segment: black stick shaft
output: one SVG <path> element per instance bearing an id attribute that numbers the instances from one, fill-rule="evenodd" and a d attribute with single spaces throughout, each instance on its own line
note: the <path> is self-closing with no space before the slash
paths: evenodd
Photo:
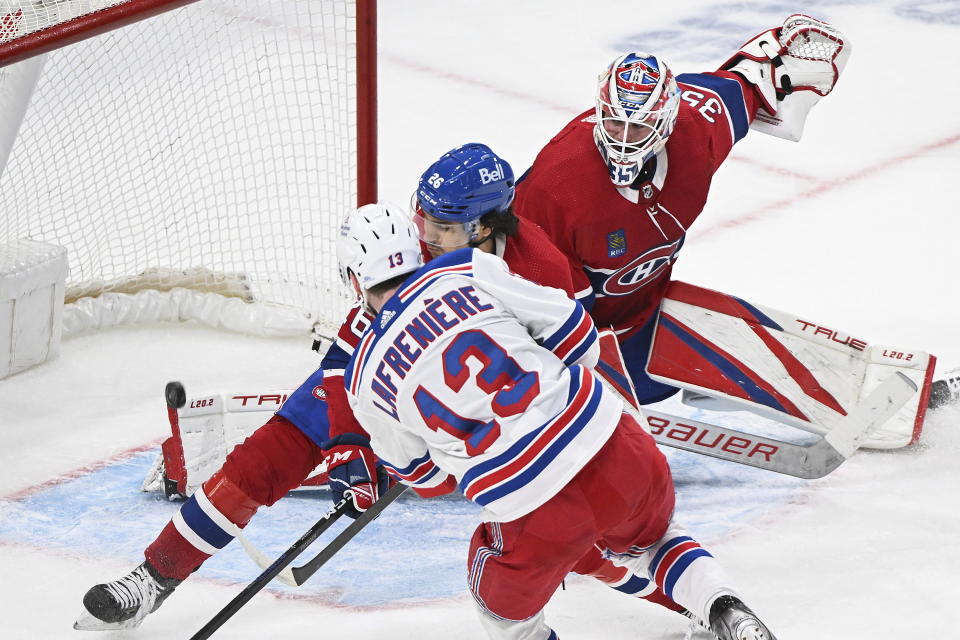
<path id="1" fill-rule="evenodd" d="M 342 500 L 318 521 L 298 540 L 279 557 L 235 597 L 203 627 L 192 636 L 190 640 L 206 640 L 241 608 L 245 604 L 285 568 L 290 564 L 311 544 L 344 513 L 347 500 Z"/>
<path id="2" fill-rule="evenodd" d="M 405 484 L 398 483 L 385 492 L 379 499 L 349 525 L 335 538 L 316 555 L 313 559 L 301 566 L 292 568 L 292 574 L 297 585 L 301 585 L 331 558 L 361 530 L 380 515 L 382 511 L 408 488 Z"/>

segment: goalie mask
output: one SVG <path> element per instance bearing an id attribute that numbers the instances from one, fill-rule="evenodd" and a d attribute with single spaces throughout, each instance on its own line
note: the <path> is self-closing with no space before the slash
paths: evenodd
<path id="1" fill-rule="evenodd" d="M 657 56 L 633 52 L 617 57 L 600 76 L 596 105 L 597 122 L 594 129 L 595 142 L 607 166 L 611 181 L 618 186 L 628 186 L 636 180 L 644 164 L 663 148 L 676 123 L 680 100 L 680 92 L 672 72 Z"/>
<path id="2" fill-rule="evenodd" d="M 480 237 L 480 219 L 487 213 L 506 210 L 513 201 L 515 189 L 514 175 L 511 166 L 484 144 L 468 143 L 446 153 L 423 173 L 411 203 L 414 219 L 420 238 L 435 256 L 465 246 L 476 247 L 485 240 Z"/>
<path id="3" fill-rule="evenodd" d="M 394 277 L 410 273 L 420 268 L 423 262 L 416 230 L 410 218 L 396 205 L 381 202 L 364 206 L 352 211 L 342 223 L 337 243 L 337 256 L 341 278 L 345 284 L 357 297 L 365 300 L 365 291 Z"/>

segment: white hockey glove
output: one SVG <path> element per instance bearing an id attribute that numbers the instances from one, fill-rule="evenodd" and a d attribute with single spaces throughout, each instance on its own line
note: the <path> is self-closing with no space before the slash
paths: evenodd
<path id="1" fill-rule="evenodd" d="M 763 103 L 751 127 L 774 136 L 796 141 L 800 139 L 808 112 L 819 99 L 832 91 L 849 58 L 851 47 L 846 37 L 831 25 L 802 14 L 788 16 L 781 27 L 767 30 L 750 40 L 719 68 L 738 73 L 757 87 Z"/>

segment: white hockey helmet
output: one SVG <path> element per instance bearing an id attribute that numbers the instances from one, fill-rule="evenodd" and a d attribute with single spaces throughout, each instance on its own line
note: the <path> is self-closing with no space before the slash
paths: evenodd
<path id="1" fill-rule="evenodd" d="M 673 74 L 664 62 L 654 55 L 644 53 L 632 52 L 618 57 L 600 74 L 596 103 L 596 124 L 594 128 L 595 142 L 607 165 L 611 181 L 618 186 L 630 185 L 638 176 L 643 165 L 663 148 L 676 123 L 680 101 L 680 92 Z"/>
<path id="2" fill-rule="evenodd" d="M 400 206 L 384 202 L 365 205 L 351 212 L 342 223 L 337 244 L 337 256 L 341 277 L 348 288 L 361 297 L 366 290 L 389 279 L 415 271 L 424 265 L 416 229 L 412 221 Z M 360 290 L 356 291 L 349 274 L 355 277 Z"/>

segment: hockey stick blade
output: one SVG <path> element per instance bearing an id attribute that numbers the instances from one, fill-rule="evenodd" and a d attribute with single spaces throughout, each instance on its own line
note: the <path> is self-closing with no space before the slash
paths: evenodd
<path id="1" fill-rule="evenodd" d="M 917 391 L 917 386 L 902 373 L 897 372 L 889 377 L 847 415 L 826 435 L 815 442 L 807 445 L 794 444 L 647 409 L 643 410 L 654 438 L 660 444 L 750 466 L 806 479 L 815 479 L 825 476 L 841 465 L 857 448 L 868 431 L 890 419 Z"/>
<path id="2" fill-rule="evenodd" d="M 365 511 L 361 514 L 311 560 L 301 566 L 292 568 L 292 572 L 296 585 L 301 585 L 308 579 L 356 535 L 361 530 L 378 517 L 384 509 L 406 491 L 407 485 L 398 483 L 387 491 Z"/>
<path id="3" fill-rule="evenodd" d="M 339 518 L 345 513 L 348 502 L 345 498 L 339 502 L 310 528 L 307 532 L 282 554 L 262 573 L 256 578 L 225 606 L 206 624 L 189 639 L 191 640 L 206 640 L 241 608 L 247 602 L 288 566 L 311 544 Z"/>
<path id="4" fill-rule="evenodd" d="M 252 542 L 245 536 L 241 530 L 237 532 L 236 538 L 241 544 L 250 559 L 262 570 L 269 568 L 273 561 Z M 288 565 L 274 578 L 282 583 L 292 587 L 298 586 L 295 581 Z"/>

